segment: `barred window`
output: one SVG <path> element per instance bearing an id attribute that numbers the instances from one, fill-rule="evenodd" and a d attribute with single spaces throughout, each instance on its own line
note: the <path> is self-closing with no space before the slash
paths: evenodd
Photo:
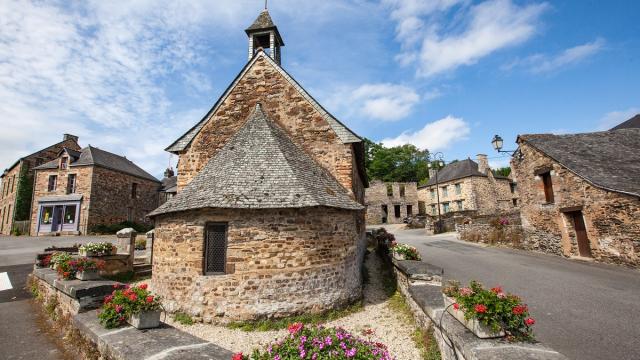
<path id="1" fill-rule="evenodd" d="M 227 224 L 213 223 L 206 226 L 204 250 L 204 272 L 206 275 L 213 274 L 225 274 L 227 241 L 227 232 L 228 226 Z"/>

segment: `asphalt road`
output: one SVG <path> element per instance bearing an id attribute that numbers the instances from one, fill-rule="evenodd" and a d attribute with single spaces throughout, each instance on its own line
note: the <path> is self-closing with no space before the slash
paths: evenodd
<path id="1" fill-rule="evenodd" d="M 424 229 L 398 231 L 397 227 L 388 229 L 395 234 L 397 241 L 415 246 L 421 254 L 425 262 L 444 268 L 446 279 L 455 279 L 464 283 L 475 279 L 488 286 L 502 285 L 507 291 L 520 295 L 528 304 L 533 316 L 537 321 L 534 329 L 538 339 L 572 359 L 588 360 L 619 359 L 640 359 L 640 271 L 617 266 L 575 261 L 555 256 L 503 248 L 485 247 L 456 240 L 453 234 L 427 236 Z"/>

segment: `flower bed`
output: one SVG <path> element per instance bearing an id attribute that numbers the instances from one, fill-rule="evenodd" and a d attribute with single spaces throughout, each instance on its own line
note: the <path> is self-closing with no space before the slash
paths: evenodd
<path id="1" fill-rule="evenodd" d="M 390 249 L 396 259 L 401 260 L 415 260 L 420 261 L 421 257 L 419 253 L 415 247 L 405 244 L 399 244 L 392 241 Z"/>
<path id="2" fill-rule="evenodd" d="M 116 247 L 112 244 L 108 242 L 102 242 L 98 243 L 88 243 L 79 247 L 79 252 L 81 256 L 87 256 L 91 257 L 100 256 L 105 256 L 114 254 L 116 251 Z"/>
<path id="3" fill-rule="evenodd" d="M 271 344 L 264 350 L 256 350 L 249 356 L 238 353 L 233 356 L 231 360 L 271 360 L 300 359 L 345 359 L 362 360 L 377 359 L 388 360 L 393 359 L 384 344 L 371 342 L 355 337 L 341 328 L 307 327 L 300 323 L 294 323 L 289 326 L 289 335 Z"/>
<path id="4" fill-rule="evenodd" d="M 129 321 L 132 316 L 147 312 L 159 312 L 161 308 L 160 298 L 155 296 L 147 289 L 147 284 L 141 284 L 135 287 L 129 287 L 129 285 L 114 285 L 115 290 L 105 298 L 103 306 L 98 315 L 101 324 L 107 328 L 113 328 L 118 327 Z"/>
<path id="5" fill-rule="evenodd" d="M 486 289 L 478 282 L 472 281 L 468 287 L 462 287 L 456 282 L 450 282 L 449 286 L 443 289 L 443 293 L 456 301 L 452 304 L 453 310 L 464 312 L 464 321 L 459 321 L 469 328 L 469 321 L 474 319 L 495 333 L 505 331 L 508 341 L 530 341 L 535 339 L 531 327 L 535 324 L 535 320 L 529 316 L 527 305 L 516 295 L 504 293 L 501 287 Z"/>

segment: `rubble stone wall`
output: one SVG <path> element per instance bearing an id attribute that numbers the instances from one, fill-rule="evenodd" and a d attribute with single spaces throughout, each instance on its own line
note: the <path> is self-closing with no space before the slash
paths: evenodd
<path id="1" fill-rule="evenodd" d="M 228 209 L 207 209 L 157 216 L 154 245 L 153 278 L 154 290 L 163 297 L 166 310 L 187 312 L 197 319 L 207 322 L 221 322 L 251 320 L 270 317 L 282 317 L 305 312 L 320 312 L 347 304 L 361 296 L 360 264 L 357 257 L 363 242 L 355 221 L 363 216 L 360 212 L 318 207 L 303 209 L 238 210 Z M 228 223 L 226 273 L 221 275 L 203 275 L 205 225 L 209 222 Z"/>
<path id="2" fill-rule="evenodd" d="M 366 223 L 372 225 L 383 224 L 383 218 L 386 218 L 386 223 L 393 224 L 402 223 L 404 218 L 408 216 L 407 209 L 407 205 L 412 206 L 412 215 L 417 215 L 419 211 L 418 204 L 418 197 L 417 184 L 414 182 L 401 183 L 397 182 L 384 182 L 377 180 L 371 182 L 365 193 L 365 203 L 367 207 L 366 216 Z M 396 218 L 394 206 L 400 205 L 400 216 Z M 393 192 L 391 196 L 388 195 L 387 188 L 390 184 Z M 401 186 L 405 187 L 404 196 L 399 195 Z M 387 205 L 387 214 L 383 210 L 382 205 Z"/>
<path id="3" fill-rule="evenodd" d="M 517 178 L 521 204 L 521 215 L 525 238 L 524 245 L 529 249 L 564 256 L 578 256 L 578 250 L 575 230 L 572 218 L 566 213 L 577 209 L 582 211 L 592 255 L 596 260 L 627 265 L 636 267 L 640 266 L 640 198 L 633 196 L 604 190 L 596 187 L 579 177 L 526 143 L 520 143 L 521 158 L 517 157 L 512 160 L 512 168 Z M 554 195 L 554 202 L 549 204 L 545 201 L 543 180 L 535 173 L 540 169 L 550 169 Z"/>

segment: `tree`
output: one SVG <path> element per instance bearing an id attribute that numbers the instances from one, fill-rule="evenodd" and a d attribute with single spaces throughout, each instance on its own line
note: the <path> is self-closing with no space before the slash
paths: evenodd
<path id="1" fill-rule="evenodd" d="M 369 180 L 376 179 L 387 182 L 418 182 L 428 177 L 428 172 L 427 163 L 429 160 L 429 154 L 428 150 L 421 150 L 414 146 L 409 144 L 387 148 L 381 144 L 377 144 L 368 139 L 364 139 L 365 151 L 365 164 Z"/>
<path id="2" fill-rule="evenodd" d="M 509 167 L 503 167 L 493 171 L 494 175 L 507 177 L 509 176 L 511 172 L 511 168 Z"/>

